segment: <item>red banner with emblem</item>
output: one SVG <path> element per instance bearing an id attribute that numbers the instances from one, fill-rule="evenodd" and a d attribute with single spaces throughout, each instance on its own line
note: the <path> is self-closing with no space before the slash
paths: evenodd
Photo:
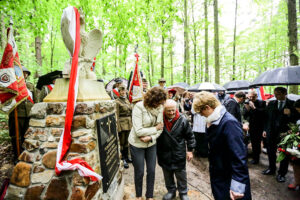
<path id="1" fill-rule="evenodd" d="M 131 102 L 135 102 L 139 101 L 143 99 L 143 89 L 142 87 L 140 74 L 138 66 L 139 56 L 136 52 L 135 56 L 136 58 L 136 65 L 134 69 L 133 74 L 130 81 L 129 94 L 129 101 Z"/>
<path id="2" fill-rule="evenodd" d="M 23 74 L 22 67 L 20 63 L 16 45 L 13 34 L 12 23 L 10 23 L 10 27 L 7 31 L 7 44 L 5 49 L 3 55 L 0 67 L 0 112 L 8 114 L 19 104 L 23 101 L 28 97 L 28 93 L 25 81 Z"/>

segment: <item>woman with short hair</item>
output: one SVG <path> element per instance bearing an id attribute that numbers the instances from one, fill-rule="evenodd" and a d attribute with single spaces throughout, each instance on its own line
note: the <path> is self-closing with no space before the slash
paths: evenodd
<path id="1" fill-rule="evenodd" d="M 134 176 L 136 195 L 136 200 L 141 200 L 142 198 L 143 179 L 144 173 L 144 163 L 146 160 L 147 172 L 147 177 L 146 184 L 147 182 L 146 196 L 147 200 L 152 200 L 153 198 L 154 183 L 155 177 L 156 153 L 156 140 L 162 132 L 163 128 L 163 105 L 167 99 L 167 95 L 163 89 L 159 87 L 155 87 L 147 91 L 147 92 L 144 96 L 144 100 L 136 104 L 133 109 L 132 116 L 132 120 L 133 126 L 130 133 L 128 140 L 130 144 L 130 149 L 133 162 L 134 170 Z"/>
<path id="2" fill-rule="evenodd" d="M 247 200 L 251 199 L 249 174 L 247 164 L 247 156 L 246 147 L 243 142 L 243 132 L 239 122 L 228 112 L 226 110 L 212 93 L 206 92 L 201 92 L 194 95 L 193 107 L 194 111 L 207 118 L 206 119 L 207 132 L 209 147 L 209 152 L 208 156 L 210 165 L 209 167 L 212 191 L 213 195 L 216 200 L 231 199 L 243 199 Z"/>

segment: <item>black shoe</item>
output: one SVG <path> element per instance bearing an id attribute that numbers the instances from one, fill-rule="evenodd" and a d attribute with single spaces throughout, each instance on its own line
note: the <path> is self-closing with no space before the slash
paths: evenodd
<path id="1" fill-rule="evenodd" d="M 127 169 L 129 168 L 129 166 L 127 162 L 125 161 L 127 160 L 123 160 L 124 168 Z"/>
<path id="2" fill-rule="evenodd" d="M 256 160 L 252 160 L 248 163 L 255 165 L 259 163 L 260 162 Z"/>
<path id="3" fill-rule="evenodd" d="M 128 163 L 132 163 L 133 162 L 131 158 L 127 158 L 126 161 Z"/>
<path id="4" fill-rule="evenodd" d="M 171 200 L 176 197 L 176 193 L 170 192 L 169 192 L 163 196 L 163 200 Z"/>
<path id="5" fill-rule="evenodd" d="M 180 194 L 180 199 L 183 200 L 189 200 L 189 198 L 187 194 Z"/>
<path id="6" fill-rule="evenodd" d="M 281 175 L 278 174 L 276 178 L 277 182 L 281 183 L 286 181 L 285 177 Z"/>
<path id="7" fill-rule="evenodd" d="M 272 170 L 268 168 L 268 169 L 265 170 L 261 173 L 264 175 L 274 175 L 275 174 L 275 170 Z"/>

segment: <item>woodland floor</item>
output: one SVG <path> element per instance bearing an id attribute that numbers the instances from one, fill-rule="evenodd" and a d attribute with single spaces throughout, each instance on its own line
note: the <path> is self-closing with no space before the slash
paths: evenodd
<path id="1" fill-rule="evenodd" d="M 286 177 L 286 183 L 278 183 L 275 178 L 275 176 L 266 176 L 261 174 L 262 170 L 268 167 L 268 160 L 267 155 L 262 153 L 261 158 L 260 164 L 254 165 L 249 164 L 249 168 L 251 185 L 252 200 L 300 200 L 300 191 L 290 191 L 287 187 L 289 183 L 292 183 L 293 179 L 293 174 L 292 167 L 290 164 L 288 173 Z M 214 199 L 212 195 L 210 184 L 209 174 L 208 169 L 208 160 L 205 158 L 194 158 L 191 162 L 187 163 L 187 174 L 189 191 L 188 195 L 191 200 L 207 200 Z M 125 193 L 124 200 L 134 200 L 135 196 L 133 167 L 130 163 L 130 168 L 125 170 Z M 163 174 L 161 169 L 157 164 L 156 168 L 156 172 L 154 194 L 154 199 L 162 199 L 163 195 L 168 191 L 165 188 Z M 145 176 L 144 179 L 144 183 L 143 194 L 145 194 Z M 179 200 L 178 193 L 177 194 L 176 200 Z"/>
<path id="2" fill-rule="evenodd" d="M 261 171 L 267 167 L 268 161 L 266 154 L 262 153 L 261 160 L 259 165 L 249 165 L 251 184 L 252 200 L 300 200 L 300 191 L 291 191 L 287 189 L 288 184 L 293 181 L 293 177 L 292 166 L 289 166 L 289 171 L 286 177 L 287 181 L 284 183 L 279 183 L 275 180 L 275 176 L 265 176 L 261 174 Z M 208 169 L 208 160 L 205 158 L 194 158 L 191 162 L 187 163 L 187 172 L 189 192 L 188 194 L 191 200 L 208 200 L 213 199 L 211 191 Z M 0 145 L 0 183 L 2 184 L 5 178 L 9 178 L 11 175 L 13 167 L 11 144 L 7 142 Z M 125 187 L 125 191 L 124 200 L 134 200 L 135 196 L 133 167 L 130 163 L 129 169 L 124 169 Z M 161 169 L 157 164 L 156 171 L 154 194 L 154 199 L 162 199 L 162 197 L 167 191 L 165 188 L 163 174 Z M 145 192 L 145 177 L 144 180 L 144 184 L 143 195 Z M 178 193 L 176 199 L 179 200 Z"/>

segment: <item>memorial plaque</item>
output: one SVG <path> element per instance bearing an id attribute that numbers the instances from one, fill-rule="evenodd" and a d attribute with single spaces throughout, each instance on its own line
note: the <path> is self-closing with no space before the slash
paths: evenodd
<path id="1" fill-rule="evenodd" d="M 120 162 L 118 150 L 118 139 L 117 134 L 115 114 L 114 113 L 112 114 L 107 116 L 96 120 L 97 128 L 98 142 L 100 154 L 101 174 L 103 177 L 102 181 L 103 185 L 103 192 L 106 193 L 115 175 L 118 170 Z"/>

